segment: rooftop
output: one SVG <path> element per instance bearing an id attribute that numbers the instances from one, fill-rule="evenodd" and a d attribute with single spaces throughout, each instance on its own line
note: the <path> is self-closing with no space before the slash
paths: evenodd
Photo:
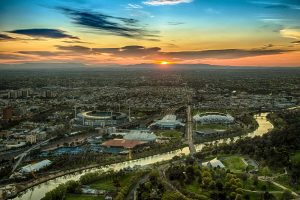
<path id="1" fill-rule="evenodd" d="M 103 143 L 102 142 L 102 146 L 109 147 L 121 147 L 130 149 L 135 147 L 139 145 L 145 144 L 147 142 L 133 140 L 117 139 L 112 139 L 107 141 Z"/>

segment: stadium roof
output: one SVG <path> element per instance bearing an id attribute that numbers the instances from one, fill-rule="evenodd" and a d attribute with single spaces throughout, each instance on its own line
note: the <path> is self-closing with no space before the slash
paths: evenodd
<path id="1" fill-rule="evenodd" d="M 185 125 L 178 120 L 176 120 L 176 115 L 166 115 L 166 116 L 162 118 L 163 119 L 157 121 L 150 125 L 151 126 L 155 125 L 162 126 L 183 126 Z"/>
<path id="2" fill-rule="evenodd" d="M 156 135 L 152 133 L 144 132 L 146 131 L 133 130 L 135 131 L 130 131 L 130 133 L 124 136 L 124 139 L 129 140 L 146 141 L 155 141 L 156 139 Z"/>
<path id="3" fill-rule="evenodd" d="M 133 148 L 139 145 L 145 144 L 147 142 L 133 140 L 117 139 L 112 139 L 107 141 L 103 143 L 102 142 L 102 146 L 109 147 L 121 147 L 129 149 Z"/>
<path id="4" fill-rule="evenodd" d="M 215 168 L 218 167 L 222 168 L 226 168 L 225 167 L 221 161 L 216 158 L 213 159 L 207 162 L 202 163 L 203 167 L 204 166 Z"/>
<path id="5" fill-rule="evenodd" d="M 227 114 L 228 115 L 216 114 L 210 114 L 201 116 L 198 114 L 194 116 L 193 115 L 193 119 L 197 121 L 204 122 L 224 122 L 231 123 L 235 120 L 234 119 L 232 116 Z"/>

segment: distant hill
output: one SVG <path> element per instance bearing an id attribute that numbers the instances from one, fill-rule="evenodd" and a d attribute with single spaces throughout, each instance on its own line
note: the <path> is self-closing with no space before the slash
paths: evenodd
<path id="1" fill-rule="evenodd" d="M 35 69 L 40 70 L 45 69 L 52 70 L 50 69 L 81 70 L 88 70 L 107 69 L 111 69 L 115 70 L 120 69 L 162 69 L 162 65 L 158 64 L 146 63 L 130 65 L 105 64 L 92 65 L 88 65 L 80 63 L 25 63 L 21 64 L 0 64 L 0 70 L 31 70 Z M 289 69 L 289 68 L 294 69 L 300 69 L 300 65 L 299 67 L 261 67 L 255 66 L 251 67 L 247 66 L 223 66 L 219 65 L 199 64 L 172 64 L 164 66 L 164 69 L 268 69 L 276 69 L 280 68 Z"/>

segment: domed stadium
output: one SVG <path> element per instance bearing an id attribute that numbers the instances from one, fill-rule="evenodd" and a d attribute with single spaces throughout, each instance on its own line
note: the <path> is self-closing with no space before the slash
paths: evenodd
<path id="1" fill-rule="evenodd" d="M 107 126 L 114 126 L 127 122 L 128 119 L 126 114 L 124 113 L 119 112 L 101 111 L 88 111 L 86 112 L 78 113 L 76 119 L 77 123 L 83 126 L 99 127 L 102 126 L 102 127 Z"/>

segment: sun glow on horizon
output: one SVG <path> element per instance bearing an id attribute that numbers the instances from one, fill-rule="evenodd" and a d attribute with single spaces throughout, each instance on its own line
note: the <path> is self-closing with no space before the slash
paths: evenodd
<path id="1" fill-rule="evenodd" d="M 167 61 L 166 61 L 160 61 L 159 63 L 162 65 L 167 65 L 171 63 Z"/>

